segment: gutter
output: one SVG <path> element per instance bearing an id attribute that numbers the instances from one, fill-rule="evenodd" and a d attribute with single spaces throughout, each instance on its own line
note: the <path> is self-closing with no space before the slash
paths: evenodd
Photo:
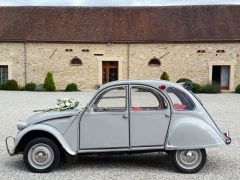
<path id="1" fill-rule="evenodd" d="M 24 81 L 26 85 L 27 81 L 27 53 L 26 55 L 27 51 L 26 48 L 27 42 L 25 39 L 24 44 Z"/>
<path id="2" fill-rule="evenodd" d="M 130 43 L 128 40 L 127 47 L 127 79 L 129 79 L 130 73 L 130 61 L 129 63 L 130 59 Z"/>

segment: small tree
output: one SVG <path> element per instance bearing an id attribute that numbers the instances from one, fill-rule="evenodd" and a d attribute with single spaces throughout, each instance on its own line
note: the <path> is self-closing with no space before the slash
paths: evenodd
<path id="1" fill-rule="evenodd" d="M 48 91 L 55 91 L 56 89 L 56 88 L 53 77 L 53 73 L 52 72 L 48 72 L 44 82 L 44 88 Z"/>
<path id="2" fill-rule="evenodd" d="M 165 80 L 169 81 L 170 79 L 168 74 L 164 71 L 161 76 L 160 78 L 161 80 Z"/>

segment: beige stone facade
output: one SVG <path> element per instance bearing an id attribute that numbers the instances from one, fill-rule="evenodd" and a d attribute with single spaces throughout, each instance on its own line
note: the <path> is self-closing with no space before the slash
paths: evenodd
<path id="1" fill-rule="evenodd" d="M 53 71 L 57 89 L 65 89 L 66 85 L 73 82 L 77 84 L 80 89 L 92 89 L 97 84 L 102 84 L 102 61 L 118 61 L 118 79 L 160 79 L 160 76 L 164 70 L 169 74 L 171 80 L 175 81 L 183 77 L 189 78 L 201 84 L 205 84 L 212 81 L 212 66 L 217 65 L 228 65 L 230 68 L 230 91 L 233 91 L 236 86 L 240 83 L 240 43 L 176 43 L 138 44 L 117 43 L 109 44 L 98 44 L 42 43 L 0 43 L 0 65 L 8 65 L 9 71 L 9 79 L 16 79 L 22 86 L 26 82 L 33 82 L 40 84 L 44 82 L 44 79 L 48 71 Z M 153 58 L 157 58 L 161 61 L 161 65 L 156 67 L 148 66 L 148 61 Z M 75 56 L 83 62 L 81 66 L 71 65 L 70 62 Z M 198 53 L 198 50 L 205 50 L 205 53 Z M 217 53 L 217 50 L 224 50 L 224 52 Z M 65 51 L 70 48 L 73 51 Z M 82 51 L 87 49 L 89 52 Z"/>

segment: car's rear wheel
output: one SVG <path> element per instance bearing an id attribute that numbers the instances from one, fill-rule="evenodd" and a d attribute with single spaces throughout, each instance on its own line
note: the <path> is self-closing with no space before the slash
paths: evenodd
<path id="1" fill-rule="evenodd" d="M 202 169 L 204 166 L 206 162 L 207 157 L 205 149 L 197 149 L 193 150 L 180 150 L 172 151 L 171 156 L 173 164 L 175 168 L 178 172 L 185 173 L 195 173 Z"/>
<path id="2" fill-rule="evenodd" d="M 24 150 L 23 156 L 25 164 L 30 171 L 35 172 L 42 173 L 51 171 L 52 169 L 59 165 L 60 157 L 60 152 L 58 147 L 55 142 L 50 139 L 46 138 L 38 138 L 31 140 L 26 146 Z"/>

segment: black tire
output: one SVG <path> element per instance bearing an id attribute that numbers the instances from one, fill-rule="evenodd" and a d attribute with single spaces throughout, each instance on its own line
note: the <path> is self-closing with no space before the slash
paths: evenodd
<path id="1" fill-rule="evenodd" d="M 26 146 L 24 150 L 23 157 L 24 162 L 26 166 L 30 171 L 38 173 L 43 173 L 50 172 L 50 171 L 58 166 L 60 161 L 60 151 L 58 147 L 54 141 L 50 139 L 46 138 L 37 138 L 32 140 L 31 140 Z M 46 168 L 38 168 L 34 167 L 31 163 L 35 162 L 34 161 L 34 160 L 29 159 L 29 157 L 31 153 L 29 153 L 30 150 L 33 151 L 32 149 L 35 149 L 31 147 L 38 146 L 39 144 L 45 146 L 49 148 L 49 146 L 52 154 L 53 152 L 53 155 L 51 161 L 47 166 Z M 48 159 L 48 156 L 47 157 Z"/>
<path id="2" fill-rule="evenodd" d="M 171 158 L 175 171 L 182 173 L 196 173 L 201 170 L 204 166 L 206 162 L 207 158 L 206 150 L 204 149 L 197 149 L 192 151 L 198 151 L 196 152 L 201 153 L 200 158 L 201 156 L 201 160 L 199 157 L 199 163 L 195 163 L 197 164 L 196 167 L 192 168 L 190 167 L 186 168 L 185 169 L 183 165 L 181 165 L 177 159 L 178 159 L 177 154 L 180 154 L 178 153 L 182 152 L 186 150 L 180 150 L 172 151 L 171 154 Z"/>

